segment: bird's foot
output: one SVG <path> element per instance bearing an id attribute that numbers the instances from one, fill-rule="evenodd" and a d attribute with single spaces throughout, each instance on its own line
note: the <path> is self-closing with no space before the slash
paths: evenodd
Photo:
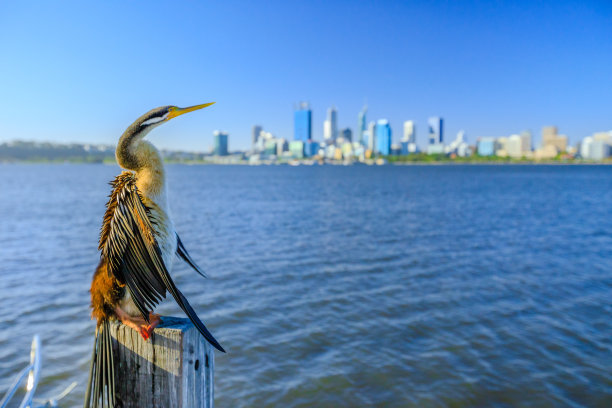
<path id="1" fill-rule="evenodd" d="M 161 322 L 161 318 L 159 314 L 150 313 L 149 316 L 150 324 L 144 319 L 140 316 L 131 316 L 120 308 L 121 307 L 116 307 L 115 310 L 117 316 L 122 323 L 136 331 L 142 336 L 144 340 L 148 340 L 155 327 Z"/>
<path id="2" fill-rule="evenodd" d="M 159 314 L 149 313 L 149 322 L 150 320 L 149 329 L 149 335 L 151 334 L 154 329 L 158 324 L 162 322 L 161 317 Z"/>

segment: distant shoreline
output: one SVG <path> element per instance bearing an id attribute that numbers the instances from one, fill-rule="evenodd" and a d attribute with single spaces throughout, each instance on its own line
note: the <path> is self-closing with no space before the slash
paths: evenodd
<path id="1" fill-rule="evenodd" d="M 235 151 L 223 156 L 217 156 L 211 153 L 162 150 L 160 152 L 166 164 L 211 165 L 279 165 L 302 166 L 333 165 L 365 165 L 369 166 L 388 165 L 421 166 L 432 165 L 458 166 L 463 165 L 612 165 L 612 156 L 596 162 L 581 159 L 568 154 L 562 154 L 537 161 L 533 157 L 483 156 L 475 155 L 464 157 L 458 157 L 453 155 L 416 153 L 407 155 L 367 156 L 359 158 L 351 157 L 335 159 L 318 156 L 308 157 L 297 157 L 251 154 L 247 151 Z M 41 142 L 13 141 L 0 144 L 0 163 L 62 164 L 66 163 L 109 164 L 116 164 L 115 153 L 116 147 L 111 145 L 95 145 L 74 143 L 64 144 Z"/>
<path id="2" fill-rule="evenodd" d="M 328 162 L 324 163 L 302 164 L 291 164 L 286 162 L 268 163 L 258 163 L 254 164 L 246 162 L 219 163 L 204 161 L 179 161 L 168 160 L 164 161 L 166 165 L 200 165 L 205 166 L 209 165 L 218 166 L 277 166 L 300 167 L 337 166 L 369 166 L 373 167 L 388 166 L 493 166 L 573 166 L 608 166 L 612 165 L 612 161 L 595 162 L 577 161 L 475 161 L 422 161 L 400 162 L 388 162 L 384 164 L 367 164 L 362 162 L 344 163 L 334 163 Z M 14 161 L 0 161 L 0 165 L 20 165 L 29 164 L 34 165 L 41 164 L 58 165 L 73 164 L 96 165 L 118 165 L 113 161 L 93 161 L 71 160 L 55 160 L 51 161 L 41 160 L 16 160 Z"/>

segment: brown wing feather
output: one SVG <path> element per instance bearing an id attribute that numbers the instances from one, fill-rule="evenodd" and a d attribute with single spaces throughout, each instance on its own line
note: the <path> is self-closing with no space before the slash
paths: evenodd
<path id="1" fill-rule="evenodd" d="M 101 233 L 100 246 L 103 260 L 106 260 L 108 273 L 127 286 L 135 305 L 141 313 L 144 319 L 148 321 L 149 313 L 165 296 L 166 290 L 170 292 L 180 306 L 203 336 L 215 347 L 221 351 L 225 351 L 201 321 L 184 296 L 174 284 L 163 261 L 161 250 L 156 241 L 153 228 L 150 209 L 146 206 L 136 186 L 134 173 L 124 172 L 112 182 L 114 188 L 109 200 Z"/>
<path id="2" fill-rule="evenodd" d="M 111 182 L 113 189 L 109 197 L 100 236 L 100 247 L 102 259 L 106 260 L 108 274 L 127 286 L 134 302 L 144 318 L 148 321 L 149 313 L 165 296 L 166 290 L 163 280 L 159 277 L 162 273 L 167 272 L 161 256 L 161 252 L 156 242 L 148 208 L 143 204 L 143 200 L 136 186 L 136 179 L 134 174 L 130 172 L 123 172 Z"/>

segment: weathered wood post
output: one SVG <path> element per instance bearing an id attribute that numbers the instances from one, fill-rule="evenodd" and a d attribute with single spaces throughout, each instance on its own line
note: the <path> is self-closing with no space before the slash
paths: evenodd
<path id="1" fill-rule="evenodd" d="M 206 341 L 188 319 L 172 317 L 162 317 L 162 321 L 148 341 L 144 341 L 137 332 L 117 321 L 111 325 L 115 366 L 115 383 L 118 406 L 126 408 L 137 407 L 156 407 L 213 408 L 214 394 L 214 359 L 213 348 Z"/>

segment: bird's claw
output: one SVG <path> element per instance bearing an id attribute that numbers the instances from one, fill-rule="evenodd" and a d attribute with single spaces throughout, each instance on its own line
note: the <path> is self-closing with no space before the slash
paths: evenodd
<path id="1" fill-rule="evenodd" d="M 142 327 L 140 333 L 143 338 L 145 341 L 149 339 L 150 338 L 152 333 L 155 328 L 161 321 L 161 316 L 157 314 L 151 313 L 150 312 L 149 317 L 150 324 Z"/>
<path id="2" fill-rule="evenodd" d="M 149 324 L 141 317 L 134 317 L 130 316 L 121 309 L 116 307 L 116 313 L 122 323 L 138 332 L 146 342 L 150 338 L 155 328 L 161 321 L 161 316 L 153 313 L 149 313 Z"/>

